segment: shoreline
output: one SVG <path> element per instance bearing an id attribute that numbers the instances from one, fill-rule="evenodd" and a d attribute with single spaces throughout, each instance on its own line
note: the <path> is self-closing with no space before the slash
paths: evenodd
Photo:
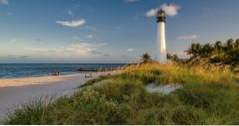
<path id="1" fill-rule="evenodd" d="M 33 76 L 25 77 L 9 78 L 0 78 L 0 88 L 9 87 L 18 87 L 23 86 L 34 85 L 47 84 L 45 83 L 49 84 L 57 82 L 63 81 L 75 76 L 79 76 L 84 74 L 88 74 L 86 73 L 72 73 L 70 74 L 65 74 L 57 76 L 50 75 L 40 76 L 35 77 Z M 90 73 L 97 74 L 104 73 L 102 72 L 92 72 Z"/>
<path id="2" fill-rule="evenodd" d="M 16 76 L 4 76 L 0 77 L 0 81 L 2 79 L 19 79 L 23 78 L 36 77 L 42 77 L 51 76 L 55 76 L 51 74 L 53 73 L 47 73 L 49 74 L 45 74 L 31 75 L 27 75 L 23 76 L 25 75 L 21 76 L 22 75 Z M 62 76 L 76 74 L 80 73 L 82 72 L 75 71 L 73 72 L 60 72 L 61 74 L 60 75 Z"/>

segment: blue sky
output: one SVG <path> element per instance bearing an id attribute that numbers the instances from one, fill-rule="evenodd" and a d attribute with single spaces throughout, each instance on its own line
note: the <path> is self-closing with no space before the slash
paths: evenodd
<path id="1" fill-rule="evenodd" d="M 0 0 L 0 63 L 14 63 L 18 62 L 27 63 L 45 62 L 80 63 L 134 62 L 145 52 L 149 52 L 154 59 L 157 53 L 156 40 L 157 26 L 155 18 L 146 16 L 147 12 L 155 8 L 159 8 L 164 4 L 172 4 L 178 6 L 177 13 L 172 16 L 168 16 L 167 23 L 167 48 L 168 52 L 183 55 L 184 50 L 193 42 L 212 42 L 216 40 L 220 40 L 224 41 L 229 38 L 237 38 L 239 34 L 239 23 L 238 25 L 239 15 L 239 0 L 209 0 Z"/>

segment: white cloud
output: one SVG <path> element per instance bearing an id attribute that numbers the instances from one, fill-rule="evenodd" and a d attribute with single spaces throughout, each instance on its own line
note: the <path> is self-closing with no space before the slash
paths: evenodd
<path id="1" fill-rule="evenodd" d="M 199 37 L 195 34 L 191 35 L 187 35 L 179 36 L 176 38 L 179 40 L 190 40 L 197 39 Z"/>
<path id="2" fill-rule="evenodd" d="M 89 57 L 101 54 L 99 48 L 101 48 L 107 45 L 107 43 L 91 43 L 81 42 L 77 42 L 72 44 L 71 44 L 65 47 L 53 48 L 38 48 L 40 47 L 32 48 L 32 47 L 28 50 L 30 51 L 37 55 L 40 55 L 44 57 L 51 56 L 53 56 L 57 58 L 74 58 Z"/>
<path id="3" fill-rule="evenodd" d="M 88 34 L 90 35 L 86 35 L 88 36 L 86 37 L 90 39 L 94 37 L 93 36 L 92 34 Z"/>
<path id="4" fill-rule="evenodd" d="M 149 17 L 155 17 L 157 13 L 157 11 L 160 9 L 156 8 L 154 9 L 152 9 L 147 12 L 146 11 L 146 16 Z"/>
<path id="5" fill-rule="evenodd" d="M 7 0 L 0 0 L 0 4 L 7 5 L 9 4 L 9 1 Z"/>
<path id="6" fill-rule="evenodd" d="M 136 50 L 133 48 L 128 48 L 127 50 L 128 52 L 132 52 Z"/>
<path id="7" fill-rule="evenodd" d="M 168 16 L 176 16 L 178 13 L 179 9 L 181 9 L 181 7 L 179 5 L 175 4 L 163 4 L 161 7 L 165 12 Z"/>
<path id="8" fill-rule="evenodd" d="M 86 24 L 86 21 L 84 19 L 80 19 L 80 20 L 65 21 L 56 21 L 56 23 L 61 25 L 64 26 L 74 28 L 80 27 Z"/>
<path id="9" fill-rule="evenodd" d="M 179 13 L 178 12 L 181 8 L 179 5 L 175 4 L 164 4 L 159 8 L 150 9 L 150 10 L 146 12 L 146 16 L 149 17 L 155 17 L 156 16 L 158 11 L 159 11 L 160 8 L 163 9 L 168 16 L 175 16 Z"/>
<path id="10" fill-rule="evenodd" d="M 95 51 L 97 47 L 91 44 L 87 43 L 77 43 L 73 44 L 68 47 L 64 49 L 64 52 L 70 53 L 77 54 L 80 56 L 86 56 L 90 55 Z"/>
<path id="11" fill-rule="evenodd" d="M 126 0 L 126 2 L 130 3 L 134 3 L 140 1 L 138 0 Z"/>

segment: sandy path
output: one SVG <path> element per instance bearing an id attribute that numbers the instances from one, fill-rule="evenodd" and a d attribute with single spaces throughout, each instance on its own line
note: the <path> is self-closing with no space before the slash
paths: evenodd
<path id="1" fill-rule="evenodd" d="M 75 74 L 73 75 L 69 75 L 57 77 L 50 76 L 48 77 L 36 77 L 30 78 L 12 79 L 8 79 L 0 80 L 0 92 L 0 119 L 4 118 L 4 117 L 9 110 L 13 110 L 18 106 L 25 103 L 32 101 L 32 100 L 40 97 L 45 98 L 49 97 L 56 96 L 68 95 L 73 93 L 75 88 L 85 83 L 88 79 L 85 78 L 85 74 Z M 100 75 L 103 75 L 108 73 L 93 73 L 94 78 Z"/>

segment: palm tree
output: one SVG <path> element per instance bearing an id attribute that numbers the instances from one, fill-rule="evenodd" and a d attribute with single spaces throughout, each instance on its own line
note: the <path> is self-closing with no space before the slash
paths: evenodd
<path id="1" fill-rule="evenodd" d="M 142 61 L 143 63 L 147 63 L 152 61 L 151 57 L 148 53 L 144 53 L 142 56 Z"/>
<path id="2" fill-rule="evenodd" d="M 214 45 L 209 44 L 209 43 L 201 45 L 202 44 L 196 43 L 191 44 L 190 48 L 185 52 L 191 56 L 187 61 L 187 63 L 195 63 L 201 60 L 204 60 L 209 63 L 227 64 L 233 67 L 233 65 L 238 64 L 239 64 L 239 39 L 236 39 L 235 41 L 232 39 L 228 39 L 224 44 L 220 41 L 216 41 Z M 176 59 L 176 57 L 172 56 L 171 55 L 171 59 Z"/>
<path id="3" fill-rule="evenodd" d="M 188 50 L 186 50 L 187 54 L 189 55 L 193 55 L 194 53 L 195 43 L 192 43 Z"/>
<path id="4" fill-rule="evenodd" d="M 227 50 L 231 50 L 234 46 L 234 40 L 233 39 L 229 39 L 228 41 L 227 39 L 226 46 Z"/>
<path id="5" fill-rule="evenodd" d="M 195 48 L 196 56 L 200 56 L 202 52 L 202 47 L 200 43 L 196 43 Z"/>
<path id="6" fill-rule="evenodd" d="M 188 55 L 194 55 L 195 53 L 194 49 L 195 49 L 196 44 L 194 43 L 193 42 L 188 50 L 186 50 L 186 51 Z"/>
<path id="7" fill-rule="evenodd" d="M 222 42 L 220 41 L 218 41 L 216 42 L 214 47 L 216 48 L 214 49 L 220 50 L 222 47 Z"/>
<path id="8" fill-rule="evenodd" d="M 213 49 L 209 43 L 208 43 L 204 45 L 203 46 L 201 50 L 201 55 L 205 57 L 209 56 L 211 53 Z"/>
<path id="9" fill-rule="evenodd" d="M 167 59 L 171 60 L 172 61 L 176 61 L 176 62 L 180 60 L 178 56 L 175 54 L 172 55 L 168 53 L 167 55 Z"/>
<path id="10" fill-rule="evenodd" d="M 234 46 L 235 48 L 239 48 L 239 40 L 238 38 L 235 42 Z"/>
<path id="11" fill-rule="evenodd" d="M 195 57 L 199 55 L 200 55 L 201 49 L 201 45 L 198 43 L 192 43 L 190 48 L 186 51 L 188 55 L 192 55 L 190 56 Z"/>

